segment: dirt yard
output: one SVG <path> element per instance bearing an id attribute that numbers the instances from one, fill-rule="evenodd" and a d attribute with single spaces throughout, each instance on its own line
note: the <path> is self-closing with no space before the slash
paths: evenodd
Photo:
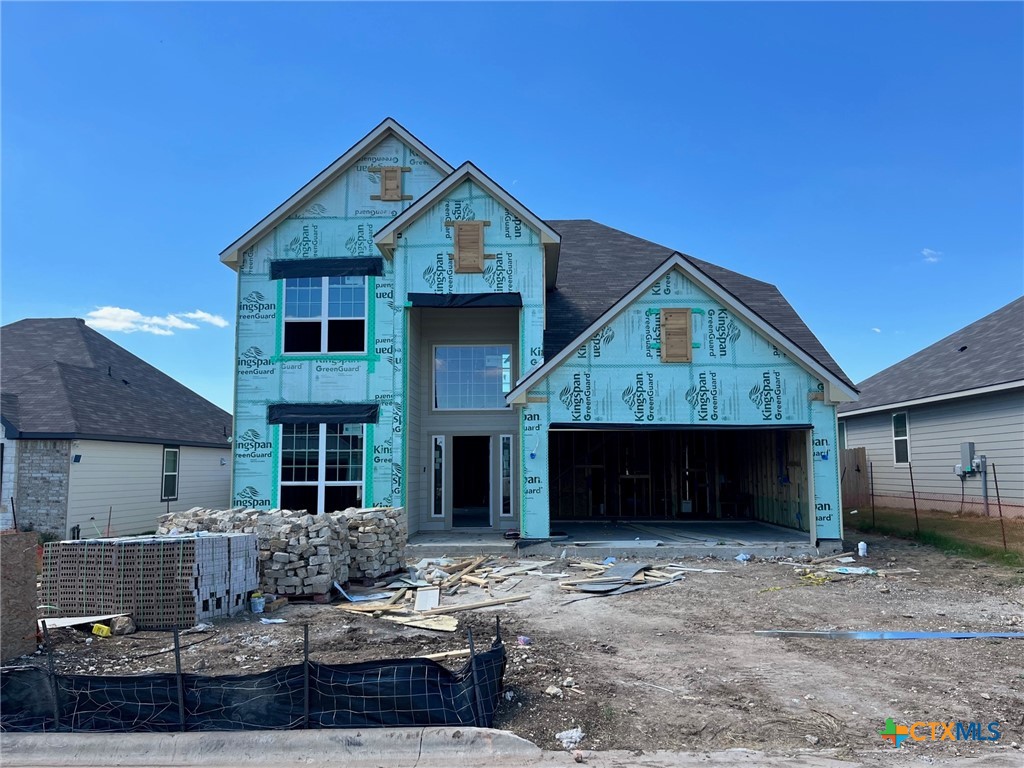
<path id="1" fill-rule="evenodd" d="M 369 616 L 355 616 L 332 606 L 292 604 L 271 615 L 288 623 L 264 626 L 250 616 L 217 622 L 212 632 L 182 636 L 184 671 L 209 674 L 254 672 L 302 660 L 302 623 L 310 623 L 311 658 L 330 663 L 413 656 L 465 647 L 465 628 L 472 628 L 477 643 L 488 645 L 498 616 L 508 650 L 507 691 L 496 724 L 549 749 L 560 749 L 554 734 L 579 725 L 585 734 L 581 750 L 632 750 L 637 754 L 658 749 L 710 751 L 739 747 L 776 752 L 837 749 L 836 756 L 852 758 L 887 748 L 877 733 L 888 716 L 906 726 L 915 721 L 999 721 L 1003 734 L 1000 742 L 920 742 L 900 748 L 942 759 L 1010 751 L 1024 742 L 1024 640 L 843 641 L 765 638 L 752 633 L 765 629 L 826 630 L 1024 631 L 1024 571 L 956 558 L 901 540 L 865 535 L 870 555 L 857 565 L 920 571 L 886 577 L 829 575 L 831 581 L 817 585 L 803 583 L 791 566 L 762 561 L 685 560 L 683 565 L 723 569 L 723 573 L 688 573 L 682 582 L 632 594 L 584 599 L 560 589 L 559 582 L 528 575 L 507 594 L 530 593 L 530 599 L 504 606 L 458 613 L 459 633 L 410 629 Z M 57 672 L 107 675 L 174 670 L 169 633 L 150 632 L 101 640 L 68 628 L 53 633 Z M 442 605 L 487 598 L 478 588 L 466 595 L 442 599 Z M 557 562 L 546 572 L 576 572 Z"/>

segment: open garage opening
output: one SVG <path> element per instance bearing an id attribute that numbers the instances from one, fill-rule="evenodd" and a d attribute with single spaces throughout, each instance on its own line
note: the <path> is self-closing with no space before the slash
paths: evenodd
<path id="1" fill-rule="evenodd" d="M 674 521 L 745 520 L 769 523 L 807 532 L 813 516 L 813 490 L 810 486 L 809 427 L 790 428 L 696 429 L 646 429 L 625 425 L 617 428 L 596 429 L 552 428 L 549 433 L 549 474 L 552 521 Z"/>

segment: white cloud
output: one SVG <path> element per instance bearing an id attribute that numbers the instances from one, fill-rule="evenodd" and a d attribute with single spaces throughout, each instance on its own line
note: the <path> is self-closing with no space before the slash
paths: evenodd
<path id="1" fill-rule="evenodd" d="M 188 320 L 196 320 L 224 328 L 229 324 L 222 317 L 199 310 L 187 313 L 170 314 L 163 316 L 147 316 L 135 310 L 110 306 L 102 306 L 86 314 L 85 320 L 87 325 L 99 330 L 129 333 L 142 332 L 162 336 L 173 335 L 175 330 L 197 330 L 200 326 Z"/>
<path id="2" fill-rule="evenodd" d="M 931 264 L 941 261 L 942 252 L 937 251 L 927 248 L 923 248 L 920 253 L 923 257 L 923 262 Z"/>
<path id="3" fill-rule="evenodd" d="M 880 334 L 882 332 L 880 328 L 876 327 L 872 327 L 871 329 L 874 333 L 878 333 Z"/>
<path id="4" fill-rule="evenodd" d="M 198 309 L 191 312 L 181 314 L 180 316 L 186 318 L 210 324 L 220 328 L 228 327 L 229 323 L 222 317 Z"/>

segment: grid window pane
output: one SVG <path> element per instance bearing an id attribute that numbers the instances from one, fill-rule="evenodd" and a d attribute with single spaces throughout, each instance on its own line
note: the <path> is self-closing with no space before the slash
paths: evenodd
<path id="1" fill-rule="evenodd" d="M 434 367 L 435 409 L 495 409 L 507 407 L 503 397 L 511 390 L 511 348 L 506 345 L 488 346 L 444 346 L 435 348 Z"/>
<path id="2" fill-rule="evenodd" d="M 327 482 L 361 482 L 363 478 L 363 444 L 362 425 L 347 425 L 328 424 L 326 440 L 326 466 L 325 473 Z M 354 433 L 357 429 L 359 434 L 346 434 L 346 432 Z"/>
<path id="3" fill-rule="evenodd" d="M 893 432 L 894 438 L 901 438 L 907 436 L 907 417 L 905 413 L 893 414 Z"/>
<path id="4" fill-rule="evenodd" d="M 328 292 L 329 301 L 328 318 L 356 318 L 360 319 L 365 317 L 365 306 L 366 288 L 365 277 L 360 276 L 356 277 L 351 276 L 347 277 L 330 277 Z"/>
<path id="5" fill-rule="evenodd" d="M 284 424 L 282 428 L 282 458 L 281 471 L 282 482 L 318 482 L 319 438 L 319 424 Z"/>
<path id="6" fill-rule="evenodd" d="M 322 288 L 323 278 L 317 277 L 306 277 L 302 278 L 287 278 L 285 282 L 285 317 L 303 319 L 320 318 L 322 311 Z"/>

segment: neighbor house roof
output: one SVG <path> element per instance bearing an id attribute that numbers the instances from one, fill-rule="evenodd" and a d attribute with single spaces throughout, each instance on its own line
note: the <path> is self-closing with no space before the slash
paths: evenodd
<path id="1" fill-rule="evenodd" d="M 547 295 L 547 327 L 544 338 L 544 356 L 547 361 L 553 358 L 633 288 L 661 266 L 676 251 L 590 220 L 549 220 L 548 224 L 561 234 L 559 277 L 558 286 Z M 795 347 L 801 350 L 837 379 L 855 391 L 852 382 L 775 286 L 680 253 L 682 258 L 774 329 Z"/>
<path id="2" fill-rule="evenodd" d="M 880 372 L 860 383 L 861 397 L 857 403 L 844 404 L 838 408 L 841 414 L 887 409 L 915 403 L 969 396 L 1024 385 L 1024 296 Z"/>
<path id="3" fill-rule="evenodd" d="M 0 411 L 8 437 L 28 439 L 88 439 L 224 447 L 230 447 L 232 416 L 75 318 L 54 319 L 25 319 L 0 328 L 3 363 L 0 375 Z"/>

